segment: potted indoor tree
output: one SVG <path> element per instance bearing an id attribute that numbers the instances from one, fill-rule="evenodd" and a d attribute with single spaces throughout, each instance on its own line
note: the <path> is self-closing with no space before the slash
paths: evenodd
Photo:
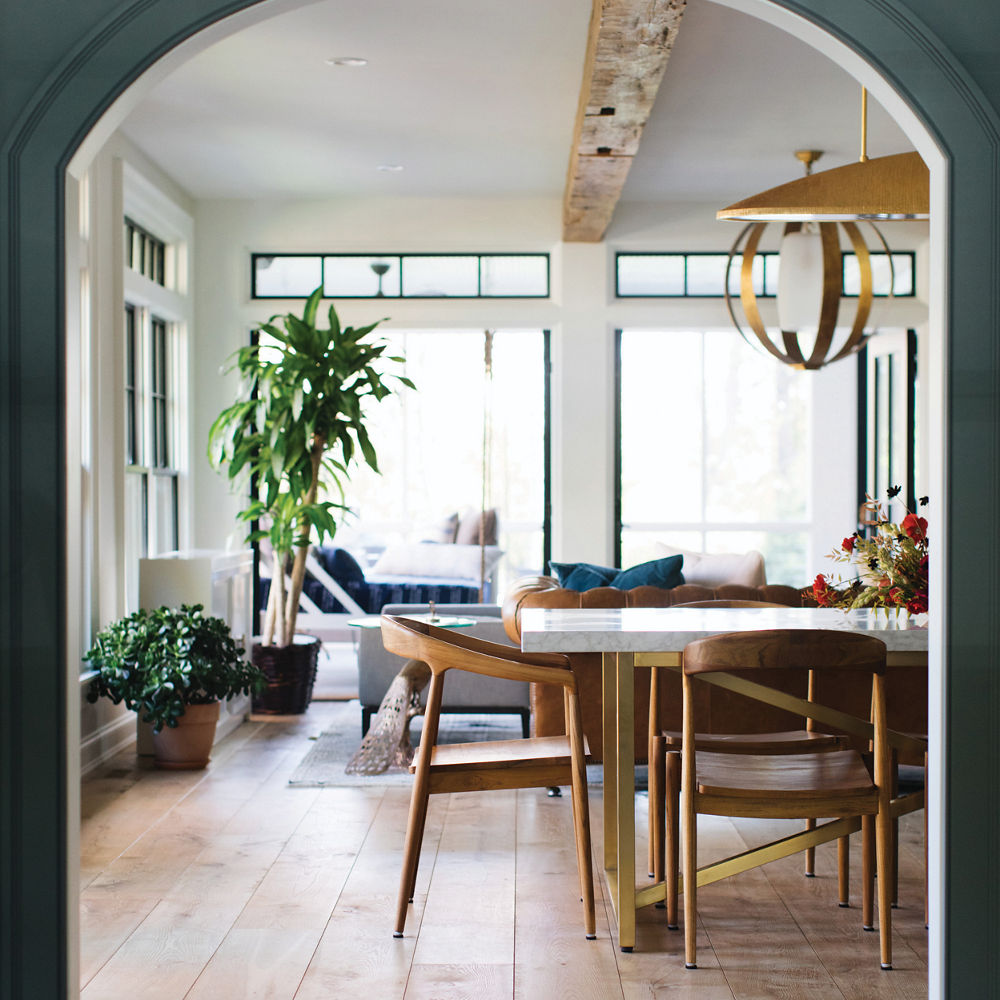
<path id="1" fill-rule="evenodd" d="M 343 482 L 358 455 L 377 472 L 377 457 L 366 429 L 366 408 L 391 394 L 389 380 L 412 388 L 409 378 L 385 371 L 387 363 L 402 365 L 404 358 L 387 355 L 388 343 L 370 336 L 381 320 L 360 328 L 342 327 L 333 304 L 328 308 L 326 329 L 316 322 L 323 287 L 309 295 L 301 317 L 293 313 L 279 314 L 260 326 L 260 341 L 237 350 L 233 367 L 241 377 L 238 399 L 218 416 L 209 433 L 209 459 L 252 498 L 239 516 L 251 524 L 248 542 L 269 541 L 272 554 L 272 576 L 260 643 L 254 644 L 253 657 L 267 677 L 268 688 L 255 703 L 255 710 L 280 714 L 301 713 L 308 705 L 320 642 L 312 637 L 296 636 L 296 623 L 310 546 L 335 536 L 338 517 L 343 511 Z"/>
<path id="2" fill-rule="evenodd" d="M 138 611 L 110 624 L 97 634 L 93 646 L 83 657 L 98 671 L 88 688 L 87 699 L 94 703 L 101 695 L 138 713 L 144 722 L 152 724 L 155 761 L 157 767 L 176 769 L 202 768 L 207 765 L 219 716 L 219 702 L 239 694 L 252 694 L 264 684 L 260 671 L 246 660 L 244 649 L 236 644 L 224 619 L 203 615 L 201 605 Z"/>

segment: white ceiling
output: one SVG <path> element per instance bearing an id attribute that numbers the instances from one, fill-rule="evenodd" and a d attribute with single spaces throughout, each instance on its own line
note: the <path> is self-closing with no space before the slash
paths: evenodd
<path id="1" fill-rule="evenodd" d="M 506 0 L 502 3 L 461 0 L 323 0 L 241 31 L 195 56 L 153 90 L 124 123 L 123 131 L 188 192 L 198 198 L 362 197 L 382 194 L 417 197 L 562 197 L 581 79 L 591 0 Z M 831 62 L 777 29 L 708 0 L 689 0 L 675 48 L 622 198 L 631 201 L 718 201 L 721 205 L 800 175 L 793 150 L 806 147 L 827 150 L 819 170 L 857 158 L 860 132 L 860 86 Z M 913 148 L 877 103 L 869 102 L 869 153 L 874 157 Z M 370 61 L 364 68 L 330 67 L 326 58 L 361 55 Z M 402 164 L 402 172 L 378 172 L 379 164 Z"/>

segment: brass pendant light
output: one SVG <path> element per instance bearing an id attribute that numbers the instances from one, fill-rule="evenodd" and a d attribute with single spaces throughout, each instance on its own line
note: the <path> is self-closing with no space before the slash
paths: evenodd
<path id="1" fill-rule="evenodd" d="M 748 343 L 755 346 L 737 317 L 729 277 L 735 259 L 741 260 L 739 298 L 747 324 L 756 336 L 757 343 L 778 360 L 795 368 L 813 370 L 843 358 L 859 350 L 871 334 L 865 334 L 873 299 L 873 280 L 870 254 L 856 221 L 789 222 L 784 225 L 783 243 L 798 235 L 815 238 L 819 251 L 800 255 L 810 259 L 812 275 L 779 285 L 779 317 L 788 310 L 782 308 L 781 297 L 786 285 L 801 293 L 818 288 L 818 301 L 813 302 L 814 323 L 781 323 L 780 343 L 769 334 L 762 319 L 753 285 L 753 265 L 767 222 L 752 222 L 742 230 L 730 252 L 727 267 L 725 301 L 734 325 Z M 860 286 L 855 314 L 846 340 L 832 356 L 827 356 L 833 345 L 840 306 L 843 277 L 839 227 L 846 233 L 858 263 Z M 891 254 L 880 232 L 871 225 L 889 260 L 891 289 L 893 276 Z M 799 338 L 814 334 L 814 342 L 807 355 Z M 791 263 L 783 245 L 781 269 L 787 275 Z M 797 303 L 790 310 L 800 317 L 808 305 Z"/>
<path id="2" fill-rule="evenodd" d="M 867 154 L 867 90 L 862 88 L 861 154 L 858 162 L 803 177 L 752 196 L 717 212 L 717 219 L 741 221 L 792 221 L 923 220 L 929 219 L 929 172 L 918 153 L 912 152 L 870 159 Z"/>
<path id="3" fill-rule="evenodd" d="M 893 288 L 892 254 L 872 219 L 927 219 L 929 210 L 929 174 L 918 154 L 910 153 L 870 160 L 867 155 L 867 90 L 862 90 L 861 154 L 859 162 L 813 175 L 812 164 L 822 155 L 820 150 L 798 150 L 795 155 L 805 166 L 806 176 L 753 196 L 718 212 L 716 218 L 748 221 L 730 251 L 726 274 L 726 304 L 735 326 L 748 343 L 754 344 L 737 317 L 729 280 L 734 261 L 741 259 L 739 299 L 747 322 L 759 345 L 781 362 L 800 369 L 815 370 L 858 351 L 871 334 L 864 333 L 872 308 L 873 283 L 870 253 L 856 222 L 868 221 L 890 265 L 890 296 Z M 780 259 L 778 298 L 780 338 L 772 338 L 763 323 L 753 286 L 753 265 L 766 226 L 769 221 L 785 221 Z M 846 340 L 831 356 L 839 313 L 843 280 L 839 227 L 843 228 L 857 261 L 860 281 L 857 306 Z M 805 352 L 799 336 L 814 336 L 812 348 Z"/>

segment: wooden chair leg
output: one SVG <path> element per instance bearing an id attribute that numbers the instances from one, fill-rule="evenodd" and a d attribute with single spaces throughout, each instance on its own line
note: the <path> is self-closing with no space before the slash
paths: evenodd
<path id="1" fill-rule="evenodd" d="M 680 756 L 677 752 L 666 754 L 665 767 L 665 807 L 666 843 L 660 845 L 661 856 L 664 860 L 664 872 L 662 876 L 665 882 L 667 921 L 668 929 L 678 929 L 679 818 L 680 775 L 681 771 Z"/>
<path id="2" fill-rule="evenodd" d="M 663 740 L 659 736 L 658 705 L 659 672 L 653 667 L 650 671 L 647 747 L 648 777 L 648 822 L 649 838 L 647 856 L 647 870 L 650 877 L 658 879 L 662 877 L 656 875 L 657 868 L 656 845 L 653 832 L 655 827 L 662 823 L 663 808 L 662 789 L 662 773 L 654 773 L 659 757 L 659 748 Z"/>
<path id="3" fill-rule="evenodd" d="M 573 805 L 574 831 L 577 855 L 578 870 L 584 912 L 585 934 L 588 939 L 596 939 L 596 923 L 590 822 L 587 793 L 587 781 L 581 713 L 578 700 L 574 694 L 567 698 L 567 710 L 572 760 L 572 783 L 571 790 Z"/>
<path id="4" fill-rule="evenodd" d="M 402 937 L 409 904 L 413 897 L 427 807 L 428 793 L 428 776 L 417 771 L 413 788 L 407 826 L 394 932 L 394 937 Z"/>
<path id="5" fill-rule="evenodd" d="M 805 868 L 804 873 L 806 877 L 815 877 L 815 847 L 809 847 L 804 851 L 805 859 Z M 813 817 L 806 820 L 806 830 L 814 830 L 816 827 L 816 821 Z"/>
<path id="6" fill-rule="evenodd" d="M 685 773 L 682 778 L 683 843 L 685 938 L 685 966 L 689 969 L 697 968 L 696 936 L 697 932 L 697 816 L 695 811 L 693 781 L 686 779 L 690 776 Z"/>
<path id="7" fill-rule="evenodd" d="M 846 836 L 838 838 L 838 890 L 840 907 L 849 907 L 850 838 Z"/>
<path id="8" fill-rule="evenodd" d="M 891 822 L 892 853 L 893 857 L 891 891 L 891 905 L 898 908 L 898 877 L 899 821 L 896 817 Z M 898 797 L 899 792 L 899 769 L 896 751 L 893 750 L 891 760 L 892 786 L 892 798 Z"/>
<path id="9" fill-rule="evenodd" d="M 648 772 L 648 799 L 649 859 L 649 874 L 657 882 L 664 880 L 664 821 L 665 813 L 668 808 L 665 792 L 665 769 L 666 747 L 665 741 L 661 736 L 651 742 Z"/>
<path id="10" fill-rule="evenodd" d="M 874 931 L 874 900 L 875 860 L 874 821 L 872 816 L 862 816 L 862 921 L 863 929 L 867 931 Z"/>
<path id="11" fill-rule="evenodd" d="M 893 863 L 892 820 L 886 811 L 880 811 L 875 818 L 879 922 L 881 969 L 886 970 L 892 969 L 892 952 L 891 929 L 892 924 L 891 889 L 894 881 L 892 867 Z"/>

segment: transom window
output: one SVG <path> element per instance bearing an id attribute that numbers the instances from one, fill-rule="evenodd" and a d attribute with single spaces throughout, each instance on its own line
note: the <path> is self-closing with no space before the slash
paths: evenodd
<path id="1" fill-rule="evenodd" d="M 633 297 L 722 297 L 725 293 L 725 280 L 729 254 L 692 252 L 676 253 L 640 252 L 616 253 L 616 296 L 620 298 Z M 915 253 L 908 251 L 891 253 L 892 267 L 885 252 L 870 252 L 874 294 L 880 297 L 911 297 L 915 295 Z M 759 297 L 774 297 L 777 293 L 780 256 L 777 252 L 762 252 L 755 256 L 753 268 L 754 292 Z M 859 294 L 860 280 L 856 254 L 842 251 L 842 297 L 855 297 Z M 740 268 L 737 260 L 730 272 L 729 294 L 739 296 Z"/>
<path id="2" fill-rule="evenodd" d="M 160 285 L 166 286 L 166 243 L 155 236 L 126 216 L 124 223 L 124 246 L 126 267 L 141 274 Z"/>
<path id="3" fill-rule="evenodd" d="M 549 254 L 276 254 L 254 253 L 251 257 L 252 297 L 256 299 L 277 298 L 304 298 L 322 284 L 325 298 L 544 298 L 549 296 Z"/>

